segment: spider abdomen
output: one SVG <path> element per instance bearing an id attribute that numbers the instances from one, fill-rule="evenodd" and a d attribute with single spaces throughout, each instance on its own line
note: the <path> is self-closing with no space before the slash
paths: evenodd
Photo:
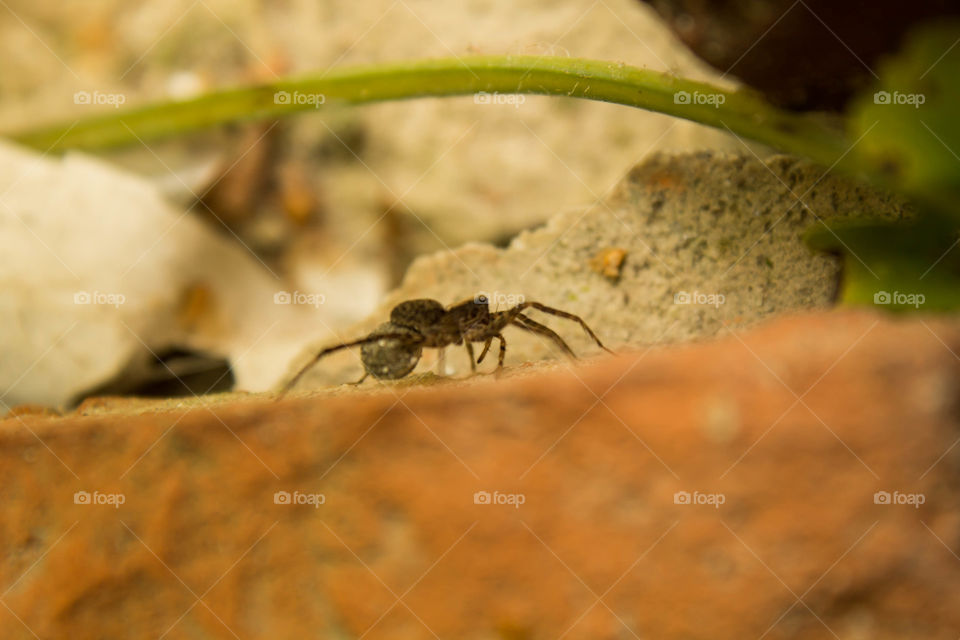
<path id="1" fill-rule="evenodd" d="M 370 336 L 400 334 L 410 338 L 387 337 L 361 345 L 361 360 L 366 371 L 377 379 L 398 379 L 404 377 L 414 369 L 422 354 L 422 336 L 411 329 L 396 324 L 392 322 L 387 322 L 378 326 Z"/>
<path id="2" fill-rule="evenodd" d="M 440 302 L 430 299 L 416 299 L 399 303 L 392 310 L 390 316 L 390 323 L 414 330 L 422 334 L 424 330 L 436 324 L 446 315 L 446 310 Z"/>

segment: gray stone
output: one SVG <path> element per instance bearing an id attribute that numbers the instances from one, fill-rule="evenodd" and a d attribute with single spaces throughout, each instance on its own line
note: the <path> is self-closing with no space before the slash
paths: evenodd
<path id="1" fill-rule="evenodd" d="M 703 152 L 678 154 L 658 153 L 630 171 L 610 196 L 587 210 L 560 213 L 543 226 L 517 235 L 506 249 L 471 243 L 456 250 L 421 257 L 412 264 L 401 286 L 388 296 L 376 314 L 344 336 L 363 335 L 388 316 L 391 306 L 405 299 L 429 297 L 448 305 L 485 291 L 499 309 L 509 308 L 521 297 L 581 315 L 611 349 L 627 349 L 706 338 L 786 311 L 830 307 L 837 293 L 840 270 L 839 259 L 810 251 L 802 242 L 801 233 L 819 219 L 836 220 L 871 215 L 895 220 L 910 214 L 902 202 L 850 180 L 826 174 L 824 168 L 792 157 L 774 156 L 763 162 L 753 156 Z M 549 342 L 516 328 L 507 332 L 507 366 L 561 356 Z M 357 354 L 342 353 L 324 360 L 309 374 L 305 386 L 344 382 L 361 371 Z M 599 351 L 575 323 L 531 311 L 530 315 L 557 331 L 578 354 L 590 355 Z M 625 251 L 618 278 L 605 277 L 597 264 L 597 255 L 611 248 Z M 470 371 L 464 350 L 454 347 L 446 359 L 446 374 L 459 375 Z M 436 361 L 436 351 L 426 350 L 418 371 L 427 371 Z M 492 370 L 494 358 L 481 364 L 481 370 Z"/>

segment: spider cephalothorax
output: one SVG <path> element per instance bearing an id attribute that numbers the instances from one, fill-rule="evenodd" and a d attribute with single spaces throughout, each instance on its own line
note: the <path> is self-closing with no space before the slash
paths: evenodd
<path id="1" fill-rule="evenodd" d="M 536 302 L 524 302 L 504 311 L 490 312 L 487 296 L 480 295 L 445 308 L 438 301 L 430 299 L 418 299 L 401 302 L 392 309 L 389 322 L 381 324 L 367 337 L 321 350 L 284 388 L 284 392 L 292 388 L 303 374 L 317 361 L 329 354 L 349 347 L 360 346 L 365 373 L 361 381 L 368 375 L 381 379 L 398 379 L 407 375 L 414 369 L 422 354 L 423 348 L 444 348 L 450 345 L 464 345 L 468 353 L 472 371 L 476 371 L 476 364 L 482 362 L 495 338 L 499 340 L 498 370 L 503 367 L 507 344 L 501 332 L 506 326 L 513 326 L 549 339 L 572 359 L 576 356 L 566 343 L 556 332 L 526 316 L 523 311 L 533 309 L 552 315 L 576 321 L 600 348 L 610 352 L 580 317 Z M 474 357 L 473 344 L 483 342 L 484 346 L 478 359 Z"/>

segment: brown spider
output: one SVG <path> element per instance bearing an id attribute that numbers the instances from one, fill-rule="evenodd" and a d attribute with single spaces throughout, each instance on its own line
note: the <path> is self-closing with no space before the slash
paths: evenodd
<path id="1" fill-rule="evenodd" d="M 293 388 L 305 372 L 323 357 L 340 350 L 356 346 L 361 346 L 361 359 L 366 371 L 358 384 L 371 375 L 379 379 L 399 379 L 410 373 L 415 367 L 425 347 L 442 349 L 452 344 L 465 344 L 473 373 L 486 356 L 494 338 L 499 339 L 499 353 L 497 369 L 502 369 L 506 351 L 506 342 L 501 332 L 506 326 L 511 325 L 550 339 L 568 356 L 575 359 L 575 354 L 557 333 L 523 314 L 524 310 L 531 308 L 553 315 L 578 322 L 599 347 L 610 353 L 584 321 L 576 315 L 535 302 L 522 302 L 513 308 L 491 313 L 486 295 L 479 296 L 456 304 L 446 310 L 438 301 L 430 299 L 418 299 L 401 302 L 392 309 L 389 321 L 380 325 L 367 337 L 323 349 L 284 386 L 281 395 Z M 483 342 L 484 346 L 478 358 L 474 360 L 473 342 Z"/>

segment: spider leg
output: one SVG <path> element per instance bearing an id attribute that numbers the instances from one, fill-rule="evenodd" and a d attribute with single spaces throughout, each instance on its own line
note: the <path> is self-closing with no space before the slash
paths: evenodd
<path id="1" fill-rule="evenodd" d="M 486 339 L 483 349 L 477 361 L 478 364 L 482 362 L 492 343 L 493 338 L 499 339 L 499 352 L 497 370 L 502 369 L 504 361 L 506 349 L 506 344 L 505 339 L 501 333 L 498 334 Z"/>
<path id="2" fill-rule="evenodd" d="M 492 337 L 485 341 L 484 347 L 479 356 L 477 360 L 478 364 L 482 362 L 486 355 L 492 343 Z"/>
<path id="3" fill-rule="evenodd" d="M 445 373 L 445 357 L 446 347 L 441 347 L 437 350 L 439 351 L 437 359 L 437 370 L 436 372 L 438 376 L 443 376 Z"/>
<path id="4" fill-rule="evenodd" d="M 497 369 L 499 370 L 503 368 L 506 350 L 506 343 L 505 339 L 502 334 L 498 333 L 496 337 L 499 339 L 499 347 L 498 362 Z"/>
<path id="5" fill-rule="evenodd" d="M 572 350 L 558 334 L 549 328 L 537 322 L 522 314 L 518 313 L 511 323 L 532 333 L 546 337 L 553 341 L 564 353 L 572 359 L 576 359 L 576 356 Z"/>
<path id="6" fill-rule="evenodd" d="M 598 346 L 609 353 L 614 354 L 614 352 L 604 346 L 599 339 L 582 318 L 576 315 L 535 302 L 526 302 L 519 305 L 522 308 L 531 307 L 546 313 L 560 317 L 578 322 L 585 331 L 593 340 Z"/>
<path id="7" fill-rule="evenodd" d="M 467 351 L 470 362 L 471 368 L 471 373 L 476 373 L 476 363 L 472 343 L 464 339 L 464 344 Z"/>
<path id="8" fill-rule="evenodd" d="M 369 376 L 369 372 L 365 371 L 362 377 L 358 380 L 349 384 L 356 386 L 357 386 L 364 382 L 365 379 Z"/>
<path id="9" fill-rule="evenodd" d="M 361 339 L 326 348 L 317 353 L 307 364 L 300 369 L 297 373 L 281 390 L 276 400 L 281 400 L 297 383 L 303 375 L 321 359 L 326 356 L 341 350 L 385 339 L 405 339 L 409 340 L 409 334 L 395 333 L 371 335 Z"/>

